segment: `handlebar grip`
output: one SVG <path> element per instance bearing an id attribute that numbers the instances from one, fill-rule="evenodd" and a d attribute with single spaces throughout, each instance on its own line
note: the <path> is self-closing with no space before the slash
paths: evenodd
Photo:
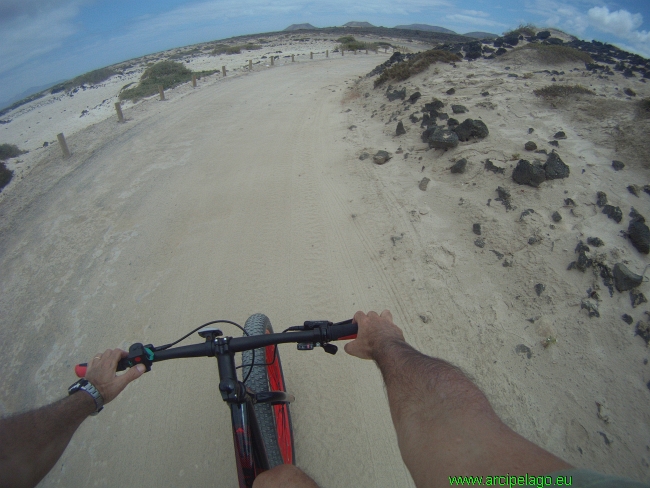
<path id="1" fill-rule="evenodd" d="M 334 326 L 329 327 L 330 340 L 349 340 L 356 339 L 358 329 L 358 325 L 354 323 Z"/>
<path id="2" fill-rule="evenodd" d="M 80 363 L 75 366 L 75 372 L 76 376 L 80 378 L 84 378 L 86 374 L 88 365 L 86 364 L 88 363 Z"/>

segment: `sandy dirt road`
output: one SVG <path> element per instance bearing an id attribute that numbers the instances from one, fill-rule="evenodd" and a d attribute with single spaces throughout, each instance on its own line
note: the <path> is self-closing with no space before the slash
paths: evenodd
<path id="1" fill-rule="evenodd" d="M 346 320 L 357 310 L 389 308 L 406 330 L 417 317 L 410 296 L 399 291 L 409 271 L 392 277 L 378 259 L 394 230 L 376 181 L 359 169 L 358 154 L 349 142 L 343 98 L 347 84 L 384 60 L 371 56 L 352 56 L 272 69 L 216 84 L 132 115 L 132 120 L 118 130 L 112 120 L 93 126 L 71 140 L 73 149 L 87 143 L 92 148 L 69 162 L 57 162 L 32 173 L 32 195 L 3 202 L 3 231 L 0 237 L 0 338 L 4 347 L 0 412 L 7 413 L 38 406 L 64 396 L 66 387 L 74 381 L 73 365 L 105 349 L 139 341 L 168 342 L 206 321 L 223 318 L 243 323 L 251 313 L 265 312 L 277 329 L 312 319 Z M 125 480 L 142 479 L 156 486 L 236 486 L 236 476 L 228 412 L 220 398 L 215 360 L 201 359 L 162 363 L 136 382 L 98 416 L 84 422 L 59 462 L 41 486 L 116 486 Z M 290 345 L 281 349 L 288 387 L 297 397 L 293 412 L 298 463 L 324 487 L 372 486 L 407 487 L 412 482 L 400 458 L 381 381 L 375 366 L 340 353 L 335 358 L 320 351 L 300 353 Z"/>

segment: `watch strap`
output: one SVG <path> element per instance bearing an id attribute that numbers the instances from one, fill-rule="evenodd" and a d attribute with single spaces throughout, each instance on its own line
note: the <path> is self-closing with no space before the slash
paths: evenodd
<path id="1" fill-rule="evenodd" d="M 84 378 L 79 380 L 69 387 L 68 391 L 70 396 L 71 395 L 81 390 L 88 394 L 92 397 L 96 407 L 96 411 L 91 414 L 93 416 L 97 415 L 103 408 L 104 404 L 103 398 L 99 392 L 94 385 Z"/>

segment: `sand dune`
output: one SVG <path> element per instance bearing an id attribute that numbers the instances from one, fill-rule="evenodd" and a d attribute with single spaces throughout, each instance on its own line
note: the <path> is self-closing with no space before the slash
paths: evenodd
<path id="1" fill-rule="evenodd" d="M 60 398 L 74 378 L 71 367 L 102 349 L 141 341 L 166 342 L 210 319 L 225 318 L 243 322 L 250 313 L 265 312 L 278 328 L 317 318 L 342 320 L 361 310 L 389 308 L 415 347 L 459 365 L 481 386 L 501 417 L 519 433 L 577 466 L 649 480 L 648 350 L 634 325 L 648 320 L 646 303 L 633 308 L 628 293 L 608 292 L 596 268 L 567 270 L 579 242 L 598 236 L 605 244 L 587 255 L 610 267 L 619 262 L 640 273 L 649 260 L 619 233 L 627 229 L 630 208 L 650 216 L 650 195 L 629 193 L 627 185 L 647 185 L 647 148 L 637 135 L 648 126 L 637 110 L 637 100 L 650 94 L 641 79 L 591 74 L 581 62 L 548 67 L 523 57 L 440 64 L 390 89 L 406 89 L 407 100 L 392 100 L 365 75 L 391 54 L 349 55 L 309 60 L 308 52 L 329 50 L 333 43 L 301 44 L 299 63 L 286 58 L 272 68 L 258 64 L 251 74 L 244 71 L 247 53 L 232 61 L 232 74 L 204 79 L 195 90 L 187 84 L 171 91 L 165 103 L 152 98 L 125 107 L 126 124 L 117 124 L 111 104 L 127 77 L 62 99 L 47 99 L 14 115 L 1 131 L 22 136 L 31 152 L 12 162 L 18 176 L 0 195 L 0 338 L 9 350 L 3 363 L 0 412 L 9 413 Z M 217 391 L 216 364 L 206 359 L 160 363 L 96 417 L 85 422 L 43 486 L 113 485 L 146 472 L 156 473 L 156 486 L 211 486 L 217 472 L 223 486 L 234 486 L 236 477 L 228 415 Z M 324 487 L 372 486 L 393 487 L 413 486 L 400 458 L 379 373 L 373 365 L 344 355 L 299 352 L 289 346 L 281 348 L 287 384 L 297 398 L 293 411 L 298 464 Z M 432 149 L 421 138 L 422 107 L 437 97 L 450 117 L 483 120 L 490 134 L 447 151 Z M 569 178 L 546 181 L 537 188 L 515 184 L 510 175 L 521 158 L 546 160 L 546 155 L 523 149 L 528 140 L 549 152 L 554 148 L 571 170 Z M 535 96 L 532 91 L 553 83 L 582 84 L 597 94 L 550 101 Z M 621 224 L 609 219 L 596 204 L 598 190 L 624 213 Z M 63 161 L 57 144 L 35 149 L 64 129 L 74 156 Z M 381 166 L 359 156 L 387 150 L 393 158 Z M 497 201 L 497 186 L 510 191 L 512 211 Z M 110 100 L 79 120 L 80 108 L 111 96 Z M 191 62 L 200 70 L 223 61 L 206 57 Z M 272 48 L 287 54 L 300 47 L 277 40 Z M 452 174 L 449 168 L 464 157 L 468 163 L 464 174 Z M 585 302 L 597 305 L 600 317 L 590 317 Z M 454 116 L 450 105 L 464 105 L 468 112 Z M 623 160 L 626 168 L 615 172 L 611 160 Z M 486 171 L 487 158 L 504 173 Z M 412 105 L 407 98 L 418 90 L 422 98 Z M 620 320 L 623 313 L 633 316 L 633 325 Z M 400 120 L 407 133 L 395 135 Z"/>

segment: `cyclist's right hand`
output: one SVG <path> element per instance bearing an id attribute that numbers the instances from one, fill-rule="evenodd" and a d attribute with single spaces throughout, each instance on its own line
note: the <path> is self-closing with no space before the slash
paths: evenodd
<path id="1" fill-rule="evenodd" d="M 371 311 L 366 315 L 363 311 L 358 311 L 354 316 L 353 322 L 358 324 L 357 338 L 343 346 L 347 354 L 363 359 L 376 359 L 376 353 L 379 347 L 390 341 L 405 341 L 403 334 L 400 328 L 394 324 L 391 312 L 385 309 L 379 316 L 375 311 Z"/>

